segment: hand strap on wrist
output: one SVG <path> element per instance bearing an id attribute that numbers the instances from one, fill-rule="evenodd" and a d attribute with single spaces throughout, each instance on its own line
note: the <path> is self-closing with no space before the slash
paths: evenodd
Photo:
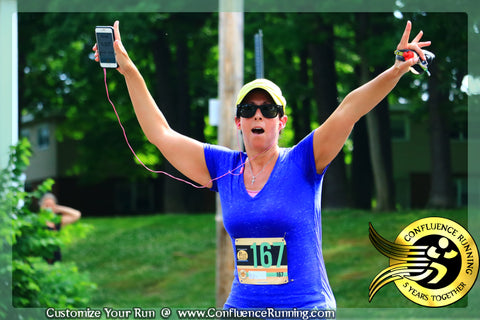
<path id="1" fill-rule="evenodd" d="M 400 50 L 395 50 L 394 53 L 396 55 L 396 59 L 402 61 L 406 61 L 410 59 L 415 57 L 415 54 L 419 58 L 418 62 L 410 68 L 410 71 L 415 74 L 420 74 L 426 72 L 429 76 L 431 75 L 428 69 L 429 64 L 431 64 L 435 56 L 432 52 L 426 50 L 422 50 L 427 60 L 422 60 L 417 52 L 413 50 L 407 49 L 402 49 Z"/>

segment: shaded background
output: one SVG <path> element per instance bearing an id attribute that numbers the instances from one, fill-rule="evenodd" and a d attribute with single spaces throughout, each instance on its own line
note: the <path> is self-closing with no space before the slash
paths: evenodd
<path id="1" fill-rule="evenodd" d="M 447 208 L 464 207 L 467 203 L 467 95 L 462 89 L 462 82 L 467 73 L 467 15 L 463 13 L 396 13 L 245 13 L 245 82 L 255 78 L 253 36 L 262 29 L 264 45 L 265 75 L 281 87 L 287 100 L 288 125 L 281 139 L 281 146 L 292 146 L 325 120 L 347 93 L 391 66 L 394 59 L 393 53 L 408 19 L 413 23 L 412 38 L 422 29 L 437 56 L 430 69 L 432 76 L 407 74 L 389 96 L 375 109 L 358 123 L 343 150 L 331 165 L 326 176 L 323 200 L 324 208 L 357 208 L 380 211 L 401 208 Z M 19 18 L 19 75 L 20 133 L 31 141 L 34 149 L 32 164 L 27 173 L 27 184 L 31 188 L 47 177 L 56 179 L 54 190 L 60 200 L 78 208 L 88 216 L 168 212 L 212 212 L 215 208 L 214 194 L 205 189 L 200 191 L 161 175 L 152 174 L 139 166 L 126 145 L 112 109 L 106 98 L 102 71 L 93 60 L 94 25 L 110 25 L 116 19 L 121 21 L 122 40 L 132 58 L 144 76 L 153 96 L 175 130 L 204 142 L 216 143 L 216 128 L 208 123 L 208 100 L 217 97 L 218 57 L 218 13 L 20 13 Z M 179 175 L 146 140 L 135 118 L 122 76 L 112 69 L 107 71 L 110 93 L 126 129 L 129 140 L 141 159 L 151 168 Z M 449 23 L 456 28 L 445 28 Z"/>

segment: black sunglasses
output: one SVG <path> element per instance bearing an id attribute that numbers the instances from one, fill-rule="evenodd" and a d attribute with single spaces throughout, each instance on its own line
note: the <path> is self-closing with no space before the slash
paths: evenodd
<path id="1" fill-rule="evenodd" d="M 241 117 L 246 118 L 250 118 L 254 116 L 259 107 L 262 114 L 265 118 L 275 118 L 279 114 L 283 117 L 283 106 L 279 105 L 271 104 L 256 105 L 254 104 L 249 103 L 245 104 L 241 104 L 237 105 L 237 118 Z"/>

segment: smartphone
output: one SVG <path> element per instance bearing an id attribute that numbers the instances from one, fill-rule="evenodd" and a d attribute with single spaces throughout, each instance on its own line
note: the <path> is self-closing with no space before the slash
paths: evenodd
<path id="1" fill-rule="evenodd" d="M 109 26 L 96 26 L 95 30 L 97 46 L 99 57 L 100 66 L 103 68 L 116 68 L 118 67 L 113 46 L 114 40 L 114 31 L 113 27 Z"/>

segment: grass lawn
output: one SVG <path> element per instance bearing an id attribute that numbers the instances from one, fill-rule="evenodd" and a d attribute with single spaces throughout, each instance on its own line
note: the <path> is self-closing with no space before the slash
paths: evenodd
<path id="1" fill-rule="evenodd" d="M 149 307 L 215 307 L 215 223 L 213 214 L 180 215 L 167 214 L 161 215 L 110 218 L 83 218 L 82 223 L 93 225 L 93 230 L 87 238 L 78 240 L 63 249 L 64 261 L 75 261 L 81 271 L 89 273 L 92 281 L 97 283 L 98 289 L 89 306 L 93 308 L 112 307 L 116 308 Z M 391 213 L 375 213 L 355 210 L 335 211 L 324 211 L 323 216 L 323 246 L 328 275 L 339 308 L 417 308 L 415 304 L 404 298 L 393 283 L 387 284 L 374 297 L 371 303 L 368 302 L 368 286 L 376 275 L 388 266 L 388 259 L 377 251 L 370 242 L 368 236 L 368 225 L 370 221 L 378 233 L 388 240 L 393 242 L 399 233 L 409 224 L 421 218 L 432 216 L 439 216 L 451 219 L 464 226 L 467 226 L 467 209 L 444 211 L 406 211 Z M 467 299 L 463 299 L 453 307 L 465 306 Z"/>
<path id="2" fill-rule="evenodd" d="M 87 238 L 72 244 L 63 250 L 64 260 L 75 260 L 80 270 L 90 273 L 91 280 L 97 283 L 98 289 L 89 307 L 141 307 L 164 306 L 184 307 L 193 306 L 215 306 L 215 229 L 214 214 L 204 215 L 159 215 L 113 218 L 90 218 L 82 219 L 82 223 L 91 224 L 94 228 Z"/>

